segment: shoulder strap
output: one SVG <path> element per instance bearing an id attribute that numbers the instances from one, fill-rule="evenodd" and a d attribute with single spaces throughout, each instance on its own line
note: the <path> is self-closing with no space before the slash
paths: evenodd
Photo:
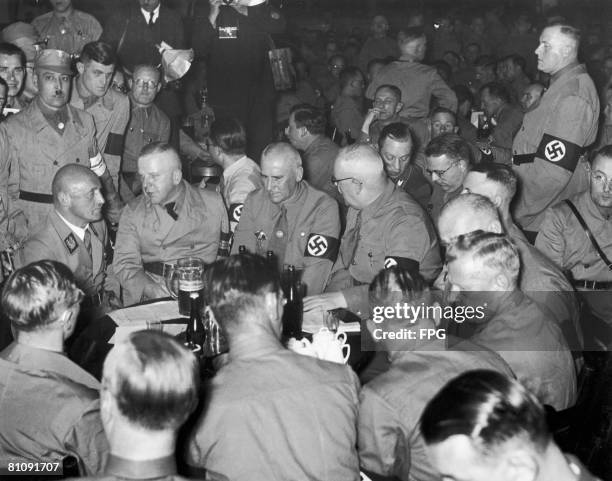
<path id="1" fill-rule="evenodd" d="M 569 199 L 565 199 L 564 201 L 572 211 L 585 232 L 585 233 L 595 249 L 597 253 L 608 269 L 612 271 L 612 263 L 607 257 L 600 247 L 593 235 L 590 229 L 581 215 L 573 203 Z"/>

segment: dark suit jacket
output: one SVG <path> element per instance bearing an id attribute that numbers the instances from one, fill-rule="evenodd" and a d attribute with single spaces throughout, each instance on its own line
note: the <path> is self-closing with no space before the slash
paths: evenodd
<path id="1" fill-rule="evenodd" d="M 161 63 L 161 56 L 156 47 L 163 40 L 173 48 L 178 49 L 187 48 L 184 33 L 183 22 L 179 14 L 162 3 L 157 21 L 152 26 L 148 25 L 140 9 L 138 2 L 130 1 L 129 7 L 111 16 L 105 26 L 101 40 L 108 42 L 116 48 L 120 47 L 118 53 L 119 60 L 124 67 L 131 71 L 135 65 L 146 63 L 157 65 Z"/>

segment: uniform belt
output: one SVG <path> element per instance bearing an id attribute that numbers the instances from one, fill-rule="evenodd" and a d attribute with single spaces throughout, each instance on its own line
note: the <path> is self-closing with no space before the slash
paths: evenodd
<path id="1" fill-rule="evenodd" d="M 89 295 L 85 295 L 81 303 L 81 307 L 85 309 L 90 308 L 96 307 L 100 306 L 103 302 L 104 298 L 104 294 L 102 291 L 95 294 Z"/>
<path id="2" fill-rule="evenodd" d="M 143 267 L 145 271 L 163 277 L 165 277 L 167 271 L 175 266 L 173 263 L 166 263 L 158 261 L 157 262 L 143 263 Z"/>
<path id="3" fill-rule="evenodd" d="M 603 281 L 581 280 L 574 280 L 573 283 L 574 287 L 579 288 L 591 290 L 612 290 L 612 281 Z"/>
<path id="4" fill-rule="evenodd" d="M 49 194 L 34 193 L 20 190 L 19 197 L 22 200 L 33 202 L 49 204 L 53 204 L 53 195 Z"/>

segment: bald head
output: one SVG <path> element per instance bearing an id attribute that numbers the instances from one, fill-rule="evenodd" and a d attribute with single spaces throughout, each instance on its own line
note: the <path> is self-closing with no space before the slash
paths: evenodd
<path id="1" fill-rule="evenodd" d="M 384 190 L 388 182 L 383 163 L 378 151 L 368 144 L 354 144 L 340 150 L 334 164 L 334 177 L 339 180 L 338 187 L 348 205 L 354 208 L 360 209 L 368 205 L 378 197 Z"/>
<path id="2" fill-rule="evenodd" d="M 261 166 L 261 173 L 265 188 L 272 202 L 276 204 L 281 204 L 292 197 L 296 191 L 303 176 L 303 170 L 301 164 L 301 158 L 298 151 L 290 144 L 282 142 L 269 144 L 262 153 Z"/>
<path id="3" fill-rule="evenodd" d="M 68 164 L 59 169 L 55 175 L 52 182 L 52 193 L 54 198 L 54 202 L 57 202 L 57 199 L 60 192 L 69 194 L 73 191 L 75 187 L 89 181 L 99 185 L 99 181 L 96 175 L 88 168 L 79 164 Z"/>
<path id="4" fill-rule="evenodd" d="M 503 233 L 503 231 L 498 212 L 494 204 L 484 196 L 476 194 L 462 194 L 447 202 L 443 208 L 438 223 L 438 230 L 440 238 L 444 244 L 450 244 L 459 236 L 478 230 L 495 233 Z"/>
<path id="5" fill-rule="evenodd" d="M 52 182 L 52 190 L 55 210 L 66 220 L 76 226 L 84 227 L 101 219 L 104 200 L 101 190 L 101 183 L 97 176 L 88 168 L 79 164 L 68 164 L 59 169 Z"/>

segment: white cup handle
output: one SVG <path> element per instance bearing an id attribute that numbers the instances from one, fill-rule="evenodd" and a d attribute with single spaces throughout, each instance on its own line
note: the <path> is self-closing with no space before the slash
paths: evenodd
<path id="1" fill-rule="evenodd" d="M 342 345 L 347 343 L 347 336 L 346 332 L 342 331 L 336 333 L 336 339 L 338 339 Z"/>
<path id="2" fill-rule="evenodd" d="M 345 364 L 347 363 L 350 356 L 351 348 L 351 346 L 347 343 L 346 343 L 341 346 L 341 348 L 342 352 L 344 357 L 343 356 L 343 361 Z M 346 354 L 344 354 L 344 351 L 346 347 Z"/>

